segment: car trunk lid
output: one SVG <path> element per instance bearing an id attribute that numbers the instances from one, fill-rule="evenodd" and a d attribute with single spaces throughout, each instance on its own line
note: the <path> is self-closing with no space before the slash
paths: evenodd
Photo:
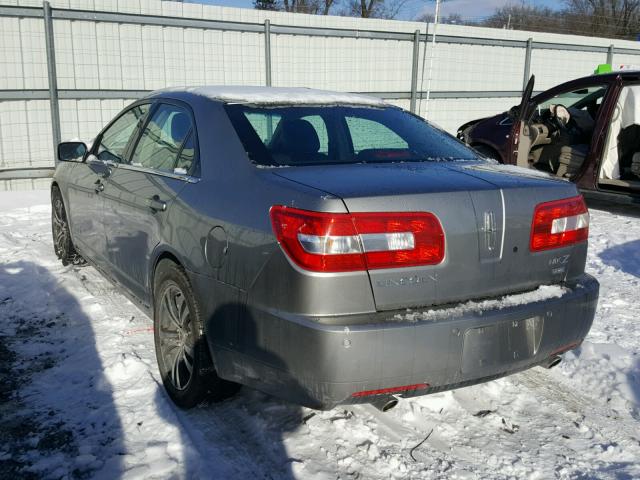
<path id="1" fill-rule="evenodd" d="M 575 187 L 567 182 L 549 180 L 531 173 L 516 171 L 511 167 L 505 175 L 504 167 L 470 162 L 425 162 L 421 163 L 350 165 L 288 168 L 278 170 L 275 174 L 293 181 L 325 191 L 341 198 L 349 212 L 431 212 L 438 217 L 445 233 L 446 251 L 444 261 L 438 265 L 377 270 L 368 270 L 377 310 L 438 305 L 531 289 L 543 284 L 558 283 L 573 271 L 583 270 L 587 246 L 576 245 L 559 249 L 532 253 L 529 248 L 531 225 L 534 209 L 541 202 L 576 196 Z"/>

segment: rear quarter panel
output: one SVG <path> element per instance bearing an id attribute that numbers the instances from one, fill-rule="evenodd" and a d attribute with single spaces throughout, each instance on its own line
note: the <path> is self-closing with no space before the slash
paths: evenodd
<path id="1" fill-rule="evenodd" d="M 270 168 L 258 168 L 249 162 L 243 147 L 221 103 L 204 99 L 191 102 L 198 124 L 202 179 L 197 183 L 187 185 L 180 193 L 170 210 L 163 245 L 155 255 L 160 255 L 163 248 L 172 248 L 187 270 L 199 276 L 204 291 L 209 278 L 216 289 L 234 289 L 232 297 L 248 299 L 255 305 L 297 312 L 338 313 L 374 310 L 369 280 L 366 272 L 357 272 L 348 275 L 311 277 L 292 267 L 279 246 L 273 233 L 269 213 L 272 205 L 286 205 L 309 210 L 336 212 L 347 212 L 346 207 L 341 199 L 322 191 L 280 178 Z M 222 307 L 214 293 L 203 291 L 201 297 L 211 300 L 209 315 Z M 332 302 L 325 301 L 331 295 Z"/>

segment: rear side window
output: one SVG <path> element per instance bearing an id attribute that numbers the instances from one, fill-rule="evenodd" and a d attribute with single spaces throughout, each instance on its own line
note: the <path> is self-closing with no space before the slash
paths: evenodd
<path id="1" fill-rule="evenodd" d="M 264 144 L 268 144 L 271 140 L 274 131 L 277 127 L 282 117 L 278 114 L 273 114 L 269 112 L 263 112 L 259 113 L 247 113 L 246 118 L 259 138 Z"/>
<path id="2" fill-rule="evenodd" d="M 136 146 L 131 159 L 131 164 L 163 172 L 174 173 L 179 163 L 182 170 L 186 164 L 190 166 L 193 159 L 193 142 L 191 136 L 193 128 L 190 115 L 183 107 L 161 103 L 152 114 Z M 191 160 L 187 150 L 183 159 L 181 153 L 187 141 L 191 141 Z"/>
<path id="3" fill-rule="evenodd" d="M 327 128 L 325 122 L 321 116 L 317 115 L 310 115 L 301 119 L 308 121 L 313 127 L 318 137 L 319 143 L 319 152 L 323 154 L 328 154 L 329 149 L 328 142 L 328 135 Z"/>
<path id="4" fill-rule="evenodd" d="M 331 164 L 410 162 L 460 160 L 478 160 L 477 155 L 452 136 L 413 115 L 394 107 L 382 108 L 332 105 L 322 106 L 298 105 L 276 106 L 255 106 L 239 104 L 228 104 L 225 108 L 250 160 L 257 164 L 272 166 L 316 165 Z"/>
<path id="5" fill-rule="evenodd" d="M 194 135 L 193 130 L 184 142 L 175 167 L 174 169 L 174 173 L 179 174 L 186 174 L 191 171 L 195 155 L 194 139 Z"/>
<path id="6" fill-rule="evenodd" d="M 373 149 L 407 149 L 409 144 L 389 128 L 378 122 L 358 117 L 346 117 L 346 121 L 352 141 L 354 152 L 357 154 L 364 150 Z"/>
<path id="7" fill-rule="evenodd" d="M 105 130 L 101 137 L 96 156 L 101 160 L 106 161 L 112 161 L 120 163 L 126 163 L 125 153 L 130 140 L 135 131 L 137 126 L 142 122 L 149 109 L 149 104 L 142 104 L 132 108 L 119 117 L 112 125 Z"/>

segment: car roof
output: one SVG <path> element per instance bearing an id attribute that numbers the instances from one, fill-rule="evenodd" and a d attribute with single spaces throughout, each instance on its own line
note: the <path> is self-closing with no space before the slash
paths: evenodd
<path id="1" fill-rule="evenodd" d="M 623 79 L 636 79 L 640 78 L 640 70 L 620 70 L 602 74 L 596 74 L 587 76 L 573 80 L 574 81 L 581 81 L 597 79 L 601 79 L 605 81 L 609 81 L 614 79 L 619 76 Z"/>
<path id="2" fill-rule="evenodd" d="M 205 97 L 212 100 L 227 103 L 243 103 L 255 105 L 353 105 L 377 107 L 389 106 L 383 100 L 376 97 L 366 95 L 305 88 L 293 88 L 250 86 L 197 86 L 193 87 L 173 87 L 154 91 L 148 96 L 153 97 L 163 96 L 167 97 L 178 96 L 183 98 L 188 96 Z"/>

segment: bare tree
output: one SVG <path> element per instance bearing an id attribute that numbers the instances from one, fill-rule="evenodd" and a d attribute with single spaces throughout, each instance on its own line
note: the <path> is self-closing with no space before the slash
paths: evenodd
<path id="1" fill-rule="evenodd" d="M 472 25 L 476 24 L 473 21 L 464 19 L 460 14 L 455 13 L 453 14 L 449 14 L 446 16 L 439 16 L 438 22 L 442 24 L 467 25 Z M 415 19 L 416 21 L 423 22 L 433 23 L 435 19 L 434 14 L 428 13 L 424 13 Z"/>
<path id="2" fill-rule="evenodd" d="M 640 0 L 566 0 L 565 18 L 567 26 L 574 30 L 588 31 L 592 35 L 598 35 L 631 38 L 636 34 L 640 33 Z"/>
<path id="3" fill-rule="evenodd" d="M 512 5 L 499 8 L 481 24 L 488 27 L 559 33 L 568 33 L 582 35 L 634 39 L 636 35 L 640 33 L 640 0 L 566 0 L 565 8 L 560 11 L 528 4 Z"/>
<path id="4" fill-rule="evenodd" d="M 364 18 L 385 18 L 389 19 L 396 18 L 407 2 L 407 0 L 347 0 L 343 8 L 341 14 L 349 16 L 354 16 Z"/>
<path id="5" fill-rule="evenodd" d="M 278 5 L 276 0 L 254 0 L 254 7 L 255 9 L 264 10 L 278 10 Z"/>
<path id="6" fill-rule="evenodd" d="M 520 30 L 551 32 L 555 32 L 559 33 L 563 32 L 563 25 L 562 16 L 549 8 L 522 4 L 520 5 L 510 5 L 496 9 L 493 14 L 484 21 L 481 25 L 496 28 L 504 28 Z"/>
<path id="7" fill-rule="evenodd" d="M 408 0 L 254 0 L 254 8 L 265 10 L 277 10 L 289 12 L 314 14 L 321 15 L 329 15 L 335 10 L 341 15 L 362 17 L 363 18 L 395 18 Z"/>
<path id="8" fill-rule="evenodd" d="M 254 0 L 254 8 L 264 10 L 277 10 L 296 13 L 304 13 L 322 15 L 329 15 L 336 0 Z"/>

